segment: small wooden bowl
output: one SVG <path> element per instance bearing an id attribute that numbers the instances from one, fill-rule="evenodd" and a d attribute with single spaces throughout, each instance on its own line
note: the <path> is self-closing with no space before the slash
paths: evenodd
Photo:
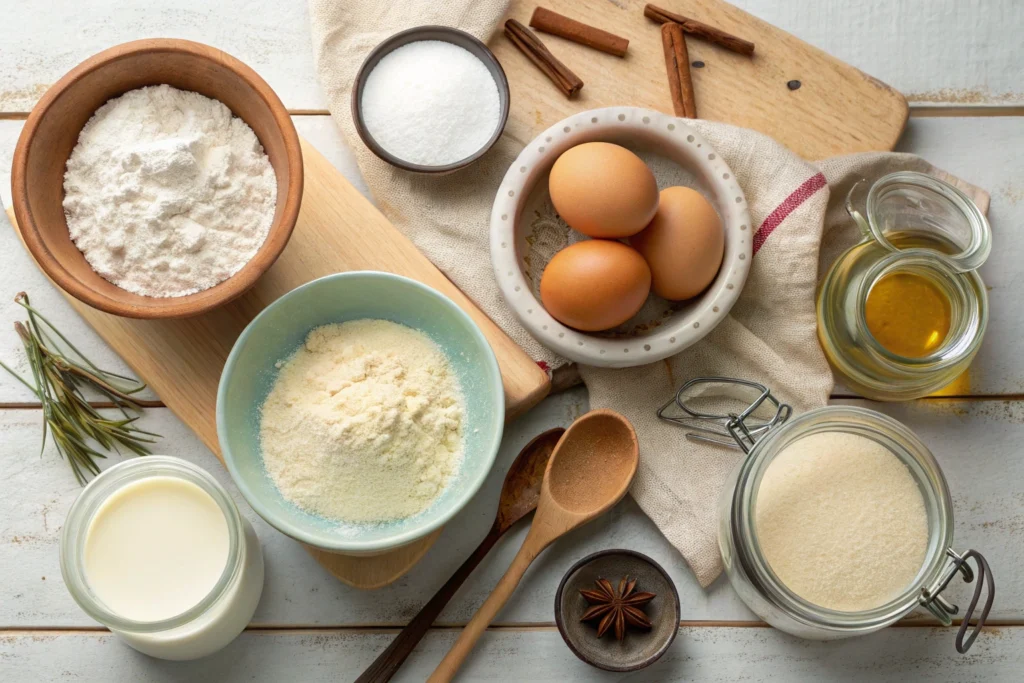
<path id="1" fill-rule="evenodd" d="M 146 39 L 115 46 L 84 61 L 53 85 L 37 103 L 27 120 L 16 147 L 12 170 L 13 207 L 23 240 L 40 267 L 61 288 L 89 306 L 114 314 L 134 318 L 171 318 L 197 315 L 241 296 L 273 264 L 289 240 L 299 212 L 303 187 L 303 167 L 299 140 L 287 110 L 265 81 L 246 65 L 219 50 L 194 42 L 172 39 Z M 273 223 L 262 247 L 238 273 L 209 289 L 188 296 L 163 298 L 143 296 L 123 290 L 94 272 L 70 238 L 62 204 L 64 167 L 84 125 L 102 104 L 130 90 L 161 83 L 219 100 L 252 128 L 269 157 L 277 178 L 277 205 Z"/>
<path id="2" fill-rule="evenodd" d="M 510 112 L 510 91 L 508 81 L 500 62 L 485 44 L 470 34 L 450 27 L 427 25 L 412 28 L 396 33 L 379 44 L 367 57 L 357 73 L 351 97 L 351 112 L 356 131 L 364 143 L 377 157 L 398 168 L 409 171 L 432 174 L 444 174 L 465 168 L 483 156 L 497 141 L 503 133 Z M 447 165 L 432 166 L 409 162 L 388 152 L 372 136 L 366 127 L 362 116 L 361 99 L 366 80 L 376 65 L 388 54 L 409 43 L 428 40 L 447 42 L 463 48 L 481 60 L 494 79 L 499 93 L 499 119 L 497 127 L 486 143 L 473 154 L 466 158 Z"/>

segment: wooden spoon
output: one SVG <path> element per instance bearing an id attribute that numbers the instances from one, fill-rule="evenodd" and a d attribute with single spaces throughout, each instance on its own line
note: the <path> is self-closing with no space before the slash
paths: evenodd
<path id="1" fill-rule="evenodd" d="M 524 447 L 510 467 L 503 484 L 497 514 L 490 531 L 477 548 L 435 595 L 354 683 L 383 683 L 390 680 L 461 585 L 502 536 L 520 520 L 536 509 L 548 460 L 565 429 L 554 428 L 537 436 Z"/>
<path id="2" fill-rule="evenodd" d="M 596 410 L 583 415 L 572 424 L 559 441 L 548 463 L 534 520 L 523 545 L 499 583 L 462 632 L 456 642 L 428 680 L 432 683 L 446 682 L 451 680 L 479 638 L 511 595 L 532 562 L 544 549 L 559 537 L 606 512 L 625 495 L 637 470 L 639 455 L 638 442 L 632 426 L 624 417 L 610 410 Z"/>

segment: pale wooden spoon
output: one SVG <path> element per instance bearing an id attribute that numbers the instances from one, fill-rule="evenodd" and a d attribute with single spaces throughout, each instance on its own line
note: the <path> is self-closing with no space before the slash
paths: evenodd
<path id="1" fill-rule="evenodd" d="M 624 417 L 610 410 L 596 410 L 583 415 L 572 424 L 559 441 L 547 465 L 537 508 L 530 531 L 506 573 L 460 635 L 458 639 L 427 681 L 431 683 L 447 682 L 451 680 L 481 635 L 510 597 L 533 560 L 549 545 L 559 537 L 606 512 L 624 497 L 636 472 L 639 458 L 638 442 L 632 426 Z"/>
<path id="2" fill-rule="evenodd" d="M 354 683 L 385 683 L 391 679 L 459 588 L 502 536 L 518 522 L 536 509 L 547 464 L 559 440 L 566 430 L 562 428 L 555 428 L 538 435 L 525 446 L 510 467 L 505 478 L 495 519 L 490 531 L 479 546 L 447 582 Z"/>

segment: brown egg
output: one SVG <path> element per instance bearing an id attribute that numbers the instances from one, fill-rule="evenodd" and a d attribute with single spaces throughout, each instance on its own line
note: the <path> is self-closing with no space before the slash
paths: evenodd
<path id="1" fill-rule="evenodd" d="M 598 238 L 621 238 L 628 237 L 642 230 L 653 218 L 658 206 L 657 184 L 652 172 L 638 156 L 621 146 L 604 142 L 591 142 L 578 145 L 564 152 L 553 165 L 549 178 L 549 194 L 556 210 L 569 226 L 588 236 Z"/>
<path id="2" fill-rule="evenodd" d="M 650 291 L 651 275 L 648 265 L 637 251 L 617 241 L 587 240 L 570 246 L 556 253 L 543 272 L 540 284 L 541 299 L 547 311 L 565 325 L 584 331 L 595 331 L 609 329 L 626 321 L 638 312 L 643 305 Z"/>
<path id="3" fill-rule="evenodd" d="M 641 232 L 630 239 L 630 244 L 641 253 L 649 265 L 652 275 L 654 292 L 665 299 L 680 300 L 695 297 L 710 285 L 718 273 L 724 255 L 724 233 L 720 217 L 710 203 L 699 192 L 687 187 L 671 187 L 661 191 L 658 211 L 649 225 Z"/>

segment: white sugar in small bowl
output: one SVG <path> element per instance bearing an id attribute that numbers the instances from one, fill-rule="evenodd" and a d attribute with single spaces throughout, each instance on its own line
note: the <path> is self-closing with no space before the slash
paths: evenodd
<path id="1" fill-rule="evenodd" d="M 442 26 L 418 26 L 395 34 L 383 41 L 369 54 L 357 73 L 351 97 L 351 112 L 356 131 L 366 146 L 377 156 L 391 165 L 409 171 L 433 174 L 449 173 L 465 168 L 483 156 L 499 139 L 507 122 L 510 106 L 510 93 L 507 78 L 499 61 L 485 44 L 473 36 L 461 30 Z M 467 152 L 462 158 L 446 163 L 431 165 L 404 159 L 393 150 L 388 150 L 374 136 L 367 125 L 362 106 L 367 82 L 375 67 L 387 56 L 400 48 L 420 41 L 438 41 L 454 45 L 467 51 L 482 63 L 494 81 L 498 97 L 498 113 L 495 127 L 476 149 Z M 418 121 L 402 121 L 395 124 L 415 129 Z M 471 115 L 478 112 L 467 112 Z"/>
<path id="2" fill-rule="evenodd" d="M 557 123 L 530 142 L 507 171 L 493 205 L 490 226 L 492 264 L 503 297 L 526 329 L 545 346 L 574 362 L 603 367 L 630 367 L 650 363 L 674 355 L 705 337 L 728 314 L 746 283 L 752 256 L 753 229 L 746 199 L 730 168 L 700 134 L 683 119 L 636 107 L 612 107 L 581 112 Z M 701 192 L 714 206 L 722 220 L 725 236 L 724 258 L 716 279 L 699 297 L 683 302 L 668 302 L 652 294 L 639 313 L 619 327 L 601 333 L 585 333 L 563 325 L 546 311 L 539 298 L 540 274 L 556 251 L 584 238 L 567 227 L 555 213 L 548 194 L 548 176 L 553 163 L 566 149 L 592 140 L 618 143 L 636 152 L 652 167 L 660 189 L 675 185 L 687 185 Z"/>

